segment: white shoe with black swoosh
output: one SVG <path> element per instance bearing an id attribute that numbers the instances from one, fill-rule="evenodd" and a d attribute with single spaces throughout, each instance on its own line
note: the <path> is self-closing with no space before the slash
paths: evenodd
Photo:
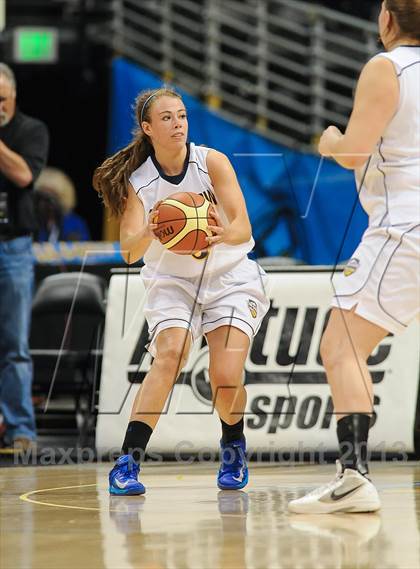
<path id="1" fill-rule="evenodd" d="M 370 480 L 355 470 L 351 469 L 342 469 L 341 463 L 337 460 L 337 475 L 333 481 L 310 492 L 301 498 L 293 500 L 288 504 L 288 509 L 290 513 L 313 514 L 344 513 L 373 512 L 379 510 L 381 506 L 377 490 Z"/>

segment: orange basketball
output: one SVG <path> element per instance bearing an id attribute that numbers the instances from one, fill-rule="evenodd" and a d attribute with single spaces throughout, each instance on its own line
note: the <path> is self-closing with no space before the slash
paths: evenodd
<path id="1" fill-rule="evenodd" d="M 183 255 L 189 255 L 207 248 L 208 244 L 206 238 L 212 234 L 207 228 L 208 225 L 216 224 L 215 220 L 210 214 L 211 203 L 201 195 L 190 192 L 179 192 L 171 195 L 160 203 L 158 210 L 159 215 L 157 221 L 158 227 L 153 231 L 163 246 L 175 253 Z"/>

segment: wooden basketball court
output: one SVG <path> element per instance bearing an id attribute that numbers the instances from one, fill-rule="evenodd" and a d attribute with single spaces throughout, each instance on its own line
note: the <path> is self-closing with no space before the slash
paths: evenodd
<path id="1" fill-rule="evenodd" d="M 420 467 L 414 462 L 372 464 L 372 476 L 380 492 L 383 508 L 379 514 L 341 514 L 318 516 L 288 515 L 287 502 L 317 484 L 329 481 L 334 474 L 334 466 L 278 466 L 251 463 L 250 483 L 244 492 L 219 491 L 215 484 L 216 464 L 181 465 L 173 463 L 145 466 L 142 477 L 148 492 L 144 497 L 110 497 L 106 486 L 110 463 L 72 466 L 1 468 L 0 473 L 1 504 L 0 515 L 1 540 L 0 561 L 1 569 L 98 568 L 117 569 L 154 568 L 370 568 L 420 568 Z"/>

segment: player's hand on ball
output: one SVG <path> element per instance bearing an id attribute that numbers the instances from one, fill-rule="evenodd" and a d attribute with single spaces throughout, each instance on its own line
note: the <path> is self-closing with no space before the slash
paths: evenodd
<path id="1" fill-rule="evenodd" d="M 216 245 L 225 241 L 226 237 L 226 229 L 222 222 L 222 221 L 216 209 L 212 205 L 209 211 L 209 213 L 215 221 L 215 224 L 208 225 L 208 230 L 212 231 L 212 236 L 206 237 L 210 247 Z"/>
<path id="2" fill-rule="evenodd" d="M 162 202 L 163 201 L 160 201 L 155 204 L 153 208 L 150 212 L 148 217 L 147 232 L 147 236 L 152 238 L 154 239 L 158 239 L 154 231 L 157 229 L 158 225 L 158 220 L 159 214 L 158 210 L 159 206 Z"/>
<path id="3" fill-rule="evenodd" d="M 343 135 L 337 127 L 333 126 L 329 126 L 322 134 L 318 146 L 318 150 L 321 155 L 325 157 L 331 156 L 332 152 L 332 147 Z"/>

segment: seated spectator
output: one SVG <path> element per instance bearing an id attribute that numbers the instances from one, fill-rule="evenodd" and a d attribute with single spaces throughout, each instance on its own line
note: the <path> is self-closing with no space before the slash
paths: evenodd
<path id="1" fill-rule="evenodd" d="M 35 205 L 38 217 L 39 229 L 36 239 L 41 242 L 48 241 L 52 242 L 63 241 L 87 241 L 91 239 L 90 232 L 86 222 L 83 218 L 74 212 L 76 204 L 76 194 L 73 182 L 64 172 L 56 168 L 50 167 L 46 167 L 41 173 L 35 185 Z"/>

